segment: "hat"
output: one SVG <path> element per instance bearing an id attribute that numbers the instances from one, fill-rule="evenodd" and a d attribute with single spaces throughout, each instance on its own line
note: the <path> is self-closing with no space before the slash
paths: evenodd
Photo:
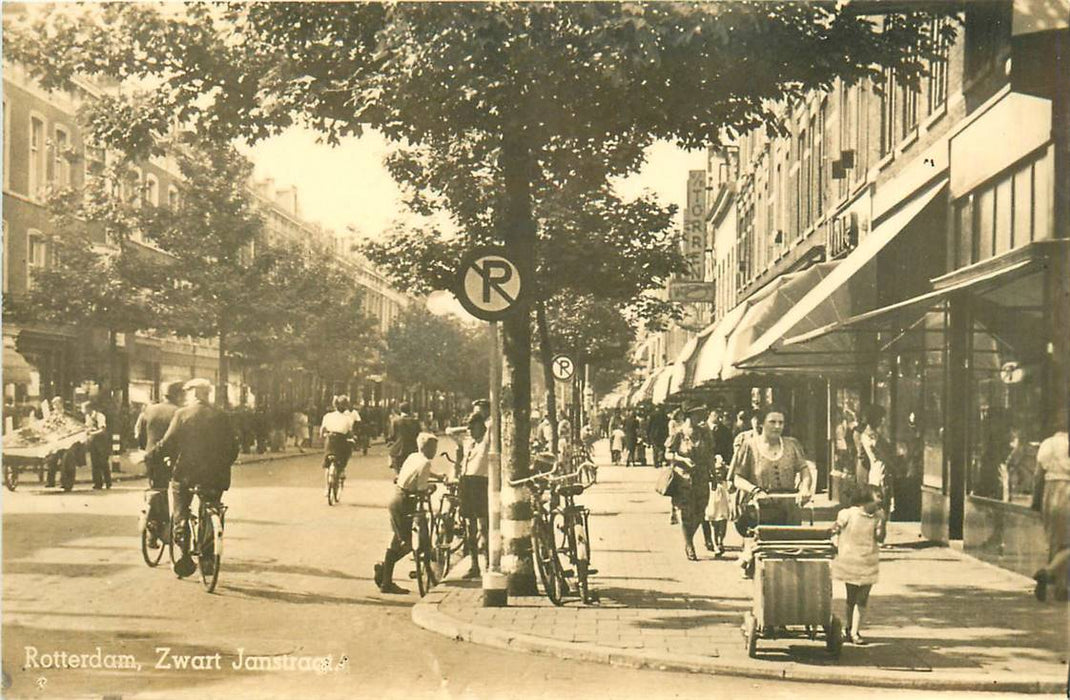
<path id="1" fill-rule="evenodd" d="M 477 411 L 471 414 L 466 421 L 466 425 L 470 426 L 475 423 L 485 424 L 486 420 L 482 414 Z"/>
<path id="2" fill-rule="evenodd" d="M 690 414 L 698 412 L 707 412 L 707 409 L 705 405 L 701 403 L 696 403 L 688 402 L 683 404 L 682 409 L 685 414 Z"/>
<path id="3" fill-rule="evenodd" d="M 480 398 L 473 401 L 472 404 L 474 406 L 489 406 L 489 401 L 485 399 Z"/>
<path id="4" fill-rule="evenodd" d="M 168 398 L 176 398 L 181 396 L 183 389 L 183 384 L 180 382 L 171 382 L 168 386 L 164 395 Z"/>
<path id="5" fill-rule="evenodd" d="M 212 384 L 209 380 L 202 378 L 195 378 L 188 381 L 183 385 L 183 389 L 188 391 L 188 390 L 205 387 L 211 388 Z"/>

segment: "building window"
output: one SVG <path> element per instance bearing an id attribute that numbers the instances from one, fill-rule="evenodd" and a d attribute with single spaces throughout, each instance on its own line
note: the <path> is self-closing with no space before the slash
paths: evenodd
<path id="1" fill-rule="evenodd" d="M 929 65 L 929 74 L 927 78 L 927 114 L 933 114 L 943 107 L 947 99 L 948 73 L 949 43 L 942 34 L 947 24 L 947 19 L 939 19 L 933 21 L 930 27 L 930 31 L 935 37 L 942 59 L 931 61 Z"/>
<path id="2" fill-rule="evenodd" d="M 28 288 L 32 288 L 34 281 L 34 274 L 39 271 L 44 270 L 47 266 L 47 246 L 45 238 L 40 231 L 30 229 L 27 235 L 27 284 Z"/>
<path id="3" fill-rule="evenodd" d="M 142 171 L 138 166 L 133 166 L 128 174 L 127 185 L 124 198 L 136 207 L 141 207 L 143 202 L 142 190 L 143 184 L 143 175 Z"/>
<path id="4" fill-rule="evenodd" d="M 39 199 L 42 194 L 46 167 L 45 162 L 45 123 L 43 119 L 31 115 L 30 123 L 29 162 L 29 170 L 28 195 L 33 199 Z"/>
<path id="5" fill-rule="evenodd" d="M 2 260 L 3 264 L 2 277 L 2 290 L 5 294 L 9 292 L 9 288 L 10 268 L 9 264 L 10 256 L 8 232 L 8 224 L 7 220 L 3 220 L 2 225 L 2 240 L 0 240 L 0 251 L 2 251 Z"/>
<path id="6" fill-rule="evenodd" d="M 175 212 L 179 207 L 179 189 L 173 185 L 169 185 L 168 188 L 167 202 L 168 208 Z"/>
<path id="7" fill-rule="evenodd" d="M 154 207 L 159 207 L 159 183 L 157 177 L 152 174 L 147 174 L 145 179 L 144 190 L 144 203 Z"/>
<path id="8" fill-rule="evenodd" d="M 880 155 L 884 156 L 892 152 L 896 143 L 895 119 L 896 115 L 897 89 L 894 70 L 888 68 L 884 73 L 881 96 L 881 124 Z"/>
<path id="9" fill-rule="evenodd" d="M 901 138 L 906 138 L 912 134 L 918 123 L 918 100 L 919 94 L 914 88 L 905 84 L 900 87 L 901 95 Z"/>
<path id="10" fill-rule="evenodd" d="M 57 125 L 55 128 L 55 140 L 53 158 L 53 176 L 56 186 L 62 188 L 69 187 L 71 183 L 70 163 L 67 155 L 67 151 L 70 146 L 70 139 L 69 134 L 65 127 Z"/>

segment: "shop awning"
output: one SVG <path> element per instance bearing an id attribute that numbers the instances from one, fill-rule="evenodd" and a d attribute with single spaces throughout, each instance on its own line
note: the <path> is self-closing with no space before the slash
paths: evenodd
<path id="1" fill-rule="evenodd" d="M 631 395 L 628 404 L 630 406 L 635 406 L 644 401 L 651 401 L 653 394 L 653 385 L 658 373 L 658 370 L 652 370 L 650 373 Z"/>
<path id="2" fill-rule="evenodd" d="M 779 319 L 760 335 L 733 364 L 741 370 L 813 371 L 832 372 L 855 368 L 853 337 L 841 334 L 818 334 L 806 345 L 796 343 L 785 349 L 785 340 L 790 337 L 797 337 L 850 318 L 853 311 L 866 302 L 858 298 L 863 289 L 851 290 L 850 281 L 871 261 L 945 189 L 948 180 L 940 178 L 874 228 L 847 257 L 840 262 Z"/>
<path id="3" fill-rule="evenodd" d="M 670 395 L 671 382 L 676 365 L 672 364 L 664 367 L 656 371 L 653 385 L 652 396 L 653 403 L 658 404 L 664 404 Z"/>
<path id="4" fill-rule="evenodd" d="M 750 308 L 751 303 L 744 301 L 728 312 L 710 328 L 711 332 L 704 337 L 696 354 L 695 367 L 692 381 L 683 388 L 697 387 L 720 379 L 726 351 L 727 338 Z"/>
<path id="5" fill-rule="evenodd" d="M 671 375 L 669 387 L 669 396 L 673 396 L 694 386 L 694 380 L 701 348 L 708 338 L 715 330 L 718 324 L 714 323 L 709 325 L 686 343 L 672 366 L 673 370 Z"/>
<path id="6" fill-rule="evenodd" d="M 988 261 L 971 275 L 968 270 L 934 280 L 934 284 L 941 284 L 940 288 L 897 303 L 846 318 L 786 339 L 783 344 L 785 348 L 812 346 L 814 342 L 838 334 L 853 334 L 863 332 L 894 331 L 907 329 L 916 325 L 926 313 L 943 303 L 951 294 L 967 291 L 978 294 L 996 294 L 1004 305 L 1013 308 L 1035 308 L 1042 303 L 1039 285 L 1015 284 L 1041 269 L 1044 254 L 1053 242 L 1034 243 L 1012 252 L 1005 261 Z"/>
<path id="7" fill-rule="evenodd" d="M 37 371 L 25 358 L 25 357 L 12 347 L 4 347 L 2 353 L 2 362 L 3 384 L 32 384 L 32 373 Z"/>

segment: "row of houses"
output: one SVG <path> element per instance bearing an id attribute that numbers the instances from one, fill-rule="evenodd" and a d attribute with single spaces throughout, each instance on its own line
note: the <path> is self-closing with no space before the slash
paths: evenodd
<path id="1" fill-rule="evenodd" d="M 926 538 L 961 543 L 966 551 L 1029 575 L 1048 555 L 1038 513 L 1032 510 L 1036 447 L 1043 438 L 1067 427 L 1070 392 L 1070 50 L 1070 1 L 1007 1 L 963 4 L 958 36 L 920 84 L 908 85 L 887 71 L 880 83 L 840 84 L 784 108 L 788 135 L 770 138 L 761 130 L 709 151 L 707 169 L 689 173 L 684 246 L 702 246 L 691 279 L 671 282 L 667 293 L 679 298 L 706 289 L 683 327 L 645 337 L 637 353 L 646 370 L 645 380 L 609 403 L 670 402 L 697 395 L 711 405 L 739 409 L 773 399 L 789 408 L 789 426 L 818 464 L 822 485 L 834 494 L 853 468 L 844 462 L 847 428 L 869 403 L 885 407 L 887 436 L 897 450 L 897 516 L 920 521 Z"/>
<path id="2" fill-rule="evenodd" d="M 3 63 L 3 294 L 17 296 L 31 288 L 35 271 L 47 267 L 53 259 L 53 229 L 45 202 L 51 188 L 82 188 L 95 169 L 103 165 L 105 154 L 88 144 L 76 118 L 79 105 L 110 87 L 87 80 L 78 81 L 76 92 L 44 91 L 20 65 Z M 78 386 L 99 383 L 116 368 L 108 366 L 118 358 L 118 375 L 128 379 L 128 403 L 135 405 L 157 400 L 168 383 L 197 376 L 219 381 L 218 347 L 215 341 L 146 332 L 119 334 L 112 340 L 104 329 L 78 328 L 41 323 L 3 324 L 4 400 L 8 406 L 56 394 L 70 399 Z M 264 235 L 253 246 L 280 246 L 333 256 L 364 292 L 364 312 L 377 319 L 381 332 L 385 332 L 412 298 L 392 288 L 384 276 L 353 249 L 352 233 L 337 234 L 303 218 L 296 187 L 277 187 L 271 179 L 249 182 L 248 191 L 264 220 Z M 143 202 L 156 206 L 177 206 L 185 186 L 173 159 L 164 157 L 137 164 L 133 174 Z M 286 376 L 273 376 L 269 382 L 274 401 L 290 406 L 318 400 L 314 378 L 299 371 Z M 233 404 L 255 405 L 251 369 L 231 361 L 228 396 Z M 387 399 L 392 389 L 378 376 L 356 378 L 349 388 L 371 402 Z M 155 250 L 150 240 L 135 240 L 150 255 Z"/>

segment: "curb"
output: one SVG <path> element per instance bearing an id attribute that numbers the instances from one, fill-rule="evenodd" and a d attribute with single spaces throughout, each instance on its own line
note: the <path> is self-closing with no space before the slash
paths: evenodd
<path id="1" fill-rule="evenodd" d="M 780 667 L 722 662 L 709 657 L 643 652 L 588 643 L 570 642 L 462 622 L 438 609 L 447 592 L 441 588 L 430 592 L 412 607 L 411 620 L 419 627 L 456 640 L 513 651 L 546 655 L 564 659 L 593 662 L 628 668 L 734 676 L 770 680 L 809 682 L 918 690 L 1004 692 L 1031 694 L 1064 693 L 1067 686 L 1064 680 L 1023 680 L 1013 673 L 1004 672 L 983 677 L 905 677 L 902 672 L 882 672 L 878 670 L 842 668 L 823 666 L 812 669 L 804 667 Z"/>

